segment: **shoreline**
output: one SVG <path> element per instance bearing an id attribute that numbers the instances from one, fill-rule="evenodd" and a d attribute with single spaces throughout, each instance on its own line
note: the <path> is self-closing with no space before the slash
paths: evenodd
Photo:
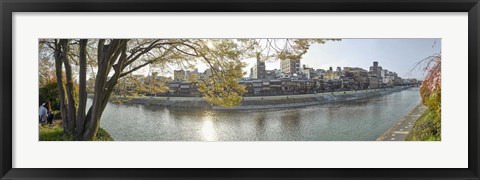
<path id="1" fill-rule="evenodd" d="M 396 88 L 382 89 L 377 89 L 354 91 L 347 91 L 329 92 L 313 94 L 290 95 L 270 96 L 264 96 L 244 97 L 241 105 L 229 108 L 211 105 L 201 97 L 153 97 L 149 96 L 132 98 L 118 97 L 112 97 L 110 102 L 117 104 L 138 104 L 143 105 L 164 107 L 183 108 L 209 109 L 220 110 L 257 110 L 266 109 L 289 108 L 296 108 L 319 105 L 323 104 L 341 102 L 363 99 L 373 97 L 380 96 L 408 89 L 413 87 L 394 87 Z"/>

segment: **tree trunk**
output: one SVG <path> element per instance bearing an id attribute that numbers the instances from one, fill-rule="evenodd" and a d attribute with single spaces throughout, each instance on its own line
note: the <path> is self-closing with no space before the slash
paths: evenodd
<path id="1" fill-rule="evenodd" d="M 104 39 L 100 39 L 98 43 L 97 51 L 97 55 L 98 65 L 97 72 L 95 80 L 94 92 L 94 96 L 92 102 L 90 113 L 87 115 L 88 119 L 85 119 L 85 126 L 84 131 L 82 134 L 82 140 L 89 140 L 93 139 L 96 129 L 92 129 L 93 122 L 98 120 L 96 117 L 98 113 L 98 110 L 100 106 L 99 102 L 102 98 L 104 90 L 104 85 L 107 79 L 108 74 L 107 67 L 105 61 L 107 46 Z"/>
<path id="2" fill-rule="evenodd" d="M 84 132 L 86 113 L 85 115 L 87 98 L 86 81 L 87 57 L 86 56 L 86 48 L 88 40 L 86 39 L 81 39 L 80 42 L 79 63 L 79 102 L 77 111 L 76 124 L 76 136 L 77 140 L 82 140 L 83 130 Z"/>
<path id="3" fill-rule="evenodd" d="M 70 133 L 74 133 L 75 128 L 76 108 L 74 96 L 74 87 L 73 83 L 72 70 L 70 62 L 68 55 L 69 49 L 69 41 L 71 41 L 67 39 L 63 39 L 59 41 L 62 46 L 62 58 L 64 63 L 66 76 L 66 84 L 67 106 L 67 127 L 66 131 Z"/>
<path id="4" fill-rule="evenodd" d="M 114 87 L 118 81 L 117 81 L 120 76 L 122 68 L 117 67 L 114 75 L 108 79 L 108 75 L 113 66 L 114 63 L 117 62 L 117 66 L 122 66 L 125 60 L 126 56 L 126 40 L 112 40 L 108 45 L 104 45 L 105 40 L 100 39 L 98 45 L 98 67 L 94 90 L 94 95 L 90 112 L 87 116 L 85 124 L 85 129 L 83 135 L 83 140 L 93 140 L 95 137 L 98 130 L 100 118 L 107 104 Z"/>
<path id="5" fill-rule="evenodd" d="M 60 44 L 56 39 L 55 41 L 55 49 L 54 54 L 55 64 L 57 83 L 57 87 L 59 94 L 61 117 L 63 121 L 63 124 L 64 132 L 67 128 L 68 123 L 67 125 L 68 120 L 67 115 L 67 109 L 65 99 L 65 90 L 63 85 L 62 64 L 63 66 L 62 58 L 63 54 L 62 49 Z"/>
<path id="6" fill-rule="evenodd" d="M 92 103 L 91 112 L 93 113 L 89 113 L 87 116 L 89 116 L 87 120 L 86 126 L 83 138 L 83 140 L 92 140 L 95 138 L 98 131 L 100 119 L 111 95 L 113 88 L 111 89 L 107 89 L 103 94 L 99 95 L 99 100 L 93 105 Z"/>

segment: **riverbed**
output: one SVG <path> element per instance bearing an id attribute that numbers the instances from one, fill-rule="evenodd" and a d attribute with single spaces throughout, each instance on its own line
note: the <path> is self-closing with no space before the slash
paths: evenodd
<path id="1" fill-rule="evenodd" d="M 228 111 L 209 109 L 175 108 L 146 105 L 108 104 L 101 119 L 101 126 L 109 132 L 116 141 L 373 141 L 391 127 L 412 109 L 421 102 L 418 87 L 378 96 L 362 99 L 297 108 L 266 109 L 260 110 L 238 110 Z"/>

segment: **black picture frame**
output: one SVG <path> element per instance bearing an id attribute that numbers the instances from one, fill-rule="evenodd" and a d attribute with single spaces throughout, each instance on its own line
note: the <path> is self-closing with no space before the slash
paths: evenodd
<path id="1" fill-rule="evenodd" d="M 0 113 L 0 175 L 1 179 L 64 179 L 68 178 L 87 179 L 244 179 L 366 179 L 378 178 L 423 179 L 479 179 L 479 135 L 478 110 L 479 64 L 479 16 L 480 6 L 478 0 L 379 0 L 225 0 L 84 0 L 0 0 L 1 15 L 0 22 L 2 26 L 0 35 L 1 73 L 0 81 L 1 87 L 0 100 L 1 104 Z M 93 169 L 89 168 L 81 169 L 32 169 L 12 168 L 12 103 L 12 74 L 12 12 L 468 12 L 468 103 L 468 168 L 462 169 L 368 169 Z"/>

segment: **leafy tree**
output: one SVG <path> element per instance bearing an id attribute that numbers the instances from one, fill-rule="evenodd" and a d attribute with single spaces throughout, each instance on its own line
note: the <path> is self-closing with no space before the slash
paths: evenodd
<path id="1" fill-rule="evenodd" d="M 59 93 L 60 106 L 64 129 L 65 133 L 74 133 L 77 140 L 93 140 L 99 128 L 99 121 L 113 91 L 119 80 L 148 65 L 155 64 L 175 64 L 190 68 L 194 62 L 201 62 L 207 64 L 213 72 L 211 76 L 199 82 L 200 91 L 204 94 L 206 100 L 213 104 L 229 107 L 240 105 L 245 88 L 236 81 L 243 76 L 241 68 L 245 66 L 240 60 L 260 56 L 264 61 L 282 59 L 299 60 L 307 51 L 312 43 L 326 43 L 324 39 L 98 39 L 94 40 L 80 39 L 46 39 L 40 41 L 40 53 L 45 53 L 46 49 L 53 52 L 53 56 L 57 81 L 57 89 Z M 91 67 L 90 73 L 95 74 L 92 105 L 87 111 L 86 104 L 87 90 L 86 86 L 87 66 Z M 79 99 L 74 99 L 74 76 L 78 67 Z"/>
<path id="2" fill-rule="evenodd" d="M 165 79 L 157 79 L 157 77 L 153 77 L 151 73 L 149 76 L 149 77 L 145 83 L 145 87 L 147 88 L 147 92 L 152 95 L 156 96 L 158 94 L 156 93 L 161 93 L 165 92 L 169 90 L 169 88 L 166 84 L 166 83 Z"/>
<path id="3" fill-rule="evenodd" d="M 241 103 L 242 99 L 242 95 L 246 92 L 244 85 L 238 84 L 238 80 L 244 75 L 242 71 L 243 64 L 234 64 L 232 63 L 224 70 L 219 74 L 217 70 L 217 75 L 211 77 L 205 80 L 200 81 L 199 86 L 199 90 L 204 96 L 204 97 L 209 103 L 226 107 L 230 107 L 237 106 Z"/>

